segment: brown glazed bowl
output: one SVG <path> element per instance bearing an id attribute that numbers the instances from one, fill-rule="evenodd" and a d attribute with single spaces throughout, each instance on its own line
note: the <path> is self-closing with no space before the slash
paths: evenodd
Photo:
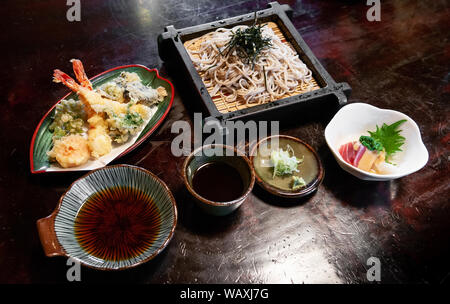
<path id="1" fill-rule="evenodd" d="M 316 190 L 320 185 L 324 177 L 324 170 L 319 157 L 315 150 L 309 145 L 303 141 L 295 137 L 284 135 L 274 135 L 262 139 L 251 149 L 250 156 L 250 160 L 255 172 L 256 181 L 260 187 L 274 195 L 286 198 L 299 198 L 310 194 Z M 299 172 L 294 173 L 295 176 L 302 177 L 305 181 L 306 185 L 300 189 L 292 190 L 292 175 L 284 176 L 277 176 L 273 177 L 273 166 L 270 165 L 270 152 L 277 147 L 286 150 L 288 145 L 292 147 L 297 158 L 304 158 L 303 162 L 298 165 Z"/>
<path id="2" fill-rule="evenodd" d="M 173 236 L 177 221 L 177 210 L 175 200 L 167 185 L 152 173 L 142 168 L 128 165 L 113 165 L 94 170 L 75 181 L 60 199 L 58 205 L 51 215 L 37 221 L 37 227 L 42 245 L 47 257 L 62 256 L 73 258 L 85 266 L 101 270 L 121 270 L 137 266 L 152 259 L 162 251 L 168 244 Z M 120 249 L 114 248 L 116 254 L 105 255 L 97 254 L 93 239 L 85 236 L 81 233 L 76 231 L 76 224 L 81 214 L 91 222 L 94 216 L 100 215 L 105 217 L 110 209 L 114 209 L 114 218 L 118 215 L 122 233 L 133 233 L 134 231 L 128 223 L 136 223 L 137 220 L 146 218 L 145 222 L 138 223 L 140 231 L 150 231 L 147 227 L 156 227 L 150 234 L 131 234 L 139 239 L 139 250 L 135 247 L 125 247 L 121 242 Z M 139 195 L 140 202 L 144 201 L 143 205 L 138 204 L 136 200 L 122 200 L 119 207 L 117 197 L 123 197 L 124 192 L 129 193 L 133 192 Z M 103 209 L 104 213 L 91 211 L 101 205 L 99 195 L 107 202 L 106 208 Z M 119 209 L 131 208 L 134 213 L 120 213 Z M 122 214 L 131 214 L 135 216 L 133 221 Z M 144 210 L 146 217 L 138 210 Z M 145 209 L 136 209 L 142 205 Z M 108 227 L 117 227 L 116 223 Z M 87 203 L 85 210 L 81 208 Z M 104 234 L 109 237 L 109 233 Z"/>
<path id="3" fill-rule="evenodd" d="M 182 173 L 185 185 L 187 189 L 193 197 L 198 206 L 204 211 L 209 214 L 219 216 L 223 216 L 229 214 L 234 211 L 243 204 L 251 192 L 253 188 L 255 180 L 255 175 L 250 161 L 245 154 L 232 147 L 220 144 L 204 145 L 192 152 L 186 159 L 183 166 Z M 209 200 L 201 196 L 193 189 L 192 182 L 193 177 L 197 169 L 210 162 L 224 162 L 233 167 L 238 171 L 244 183 L 244 193 L 238 198 L 234 200 L 226 202 L 217 202 Z M 221 155 L 216 155 L 215 151 L 220 151 Z"/>

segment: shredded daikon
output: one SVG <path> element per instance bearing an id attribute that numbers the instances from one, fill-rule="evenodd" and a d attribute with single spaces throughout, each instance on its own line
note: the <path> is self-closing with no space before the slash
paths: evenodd
<path id="1" fill-rule="evenodd" d="M 286 150 L 280 149 L 271 151 L 271 161 L 274 167 L 273 178 L 276 176 L 281 176 L 295 173 L 300 171 L 297 169 L 298 165 L 304 160 L 298 158 L 294 155 L 293 150 L 288 144 Z M 292 150 L 292 156 L 290 155 L 289 150 Z"/>

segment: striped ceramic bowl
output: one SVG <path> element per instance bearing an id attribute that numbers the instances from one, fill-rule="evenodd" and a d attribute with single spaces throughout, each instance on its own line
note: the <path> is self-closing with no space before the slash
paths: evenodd
<path id="1" fill-rule="evenodd" d="M 175 200 L 168 187 L 152 173 L 142 168 L 126 165 L 116 165 L 102 168 L 93 171 L 75 181 L 61 198 L 57 207 L 51 215 L 37 221 L 38 231 L 44 251 L 47 256 L 64 256 L 72 258 L 89 267 L 104 270 L 121 270 L 139 265 L 152 259 L 165 248 L 173 236 L 177 220 L 177 210 Z"/>

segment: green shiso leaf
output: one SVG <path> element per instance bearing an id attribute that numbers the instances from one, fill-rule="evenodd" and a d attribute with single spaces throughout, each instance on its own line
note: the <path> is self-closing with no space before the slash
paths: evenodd
<path id="1" fill-rule="evenodd" d="M 407 121 L 405 120 L 400 120 L 390 125 L 383 123 L 381 129 L 377 124 L 375 132 L 368 131 L 370 137 L 381 144 L 384 149 L 386 153 L 386 159 L 387 159 L 398 151 L 403 151 L 399 148 L 405 143 L 405 138 L 400 135 L 401 130 L 398 129 L 400 125 Z"/>

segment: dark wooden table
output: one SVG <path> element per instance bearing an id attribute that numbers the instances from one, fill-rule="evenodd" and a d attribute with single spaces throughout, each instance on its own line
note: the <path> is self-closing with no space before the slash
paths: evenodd
<path id="1" fill-rule="evenodd" d="M 450 281 L 448 258 L 450 241 L 449 172 L 449 124 L 450 64 L 449 27 L 450 13 L 448 1 L 381 1 L 381 22 L 369 22 L 366 18 L 367 7 L 364 1 L 284 1 L 294 8 L 293 23 L 324 66 L 336 81 L 347 81 L 353 89 L 349 102 L 361 101 L 377 106 L 401 111 L 417 121 L 430 156 L 428 164 L 419 172 L 391 182 L 367 182 L 359 180 L 340 169 L 326 145 L 323 134 L 327 121 L 301 120 L 280 132 L 301 138 L 318 150 L 327 175 L 316 194 L 295 203 L 267 200 L 256 192 L 235 214 L 215 219 L 200 212 L 186 193 L 179 173 L 183 160 L 170 154 L 171 141 L 176 135 L 169 131 L 173 122 L 179 120 L 191 121 L 189 110 L 192 99 L 176 90 L 174 104 L 166 120 L 146 142 L 132 153 L 115 162 L 137 165 L 151 170 L 169 185 L 177 200 L 179 219 L 174 238 L 164 252 L 145 265 L 124 272 L 103 272 L 82 268 L 82 282 L 210 283 L 365 283 L 369 257 L 378 257 L 381 263 L 381 283 L 420 282 L 441 283 Z M 158 56 L 156 38 L 167 24 L 180 28 L 233 16 L 265 8 L 268 1 L 216 1 L 136 0 L 82 1 L 81 22 L 68 22 L 66 1 L 46 0 L 35 1 L 13 0 L 1 3 L 1 59 L 0 81 L 1 103 L 0 128 L 3 140 L 0 150 L 0 283 L 66 282 L 66 258 L 45 258 L 36 229 L 36 220 L 51 213 L 62 194 L 81 173 L 32 175 L 29 170 L 29 146 L 32 134 L 41 117 L 68 90 L 51 82 L 52 69 L 70 70 L 70 58 L 81 58 L 90 76 L 116 66 L 135 63 L 158 68 L 164 77 L 172 78 Z"/>

